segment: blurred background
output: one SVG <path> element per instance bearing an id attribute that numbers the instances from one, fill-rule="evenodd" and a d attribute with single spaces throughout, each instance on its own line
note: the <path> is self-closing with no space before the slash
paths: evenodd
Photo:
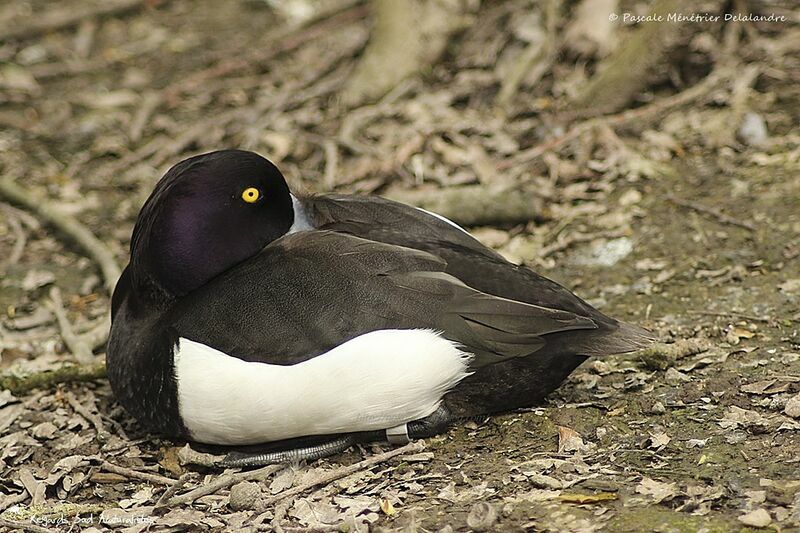
<path id="1" fill-rule="evenodd" d="M 101 453 L 100 430 L 121 442 L 138 430 L 114 403 L 102 374 L 110 290 L 127 258 L 130 235 L 139 208 L 165 170 L 186 156 L 222 148 L 252 149 L 276 162 L 296 192 L 374 192 L 447 215 L 511 260 L 555 279 L 610 314 L 652 328 L 675 349 L 654 355 L 589 362 L 542 409 L 459 427 L 434 442 L 429 482 L 380 487 L 374 478 L 348 493 L 350 508 L 336 489 L 287 507 L 278 527 L 335 527 L 348 516 L 353 527 L 464 527 L 477 500 L 498 508 L 488 527 L 566 530 L 782 526 L 800 523 L 797 465 L 800 420 L 800 4 L 790 0 L 507 0 L 196 0 L 29 1 L 0 4 L 0 380 L 0 479 L 0 510 L 31 499 L 37 483 L 45 483 L 37 503 L 139 501 L 133 508 L 151 501 L 128 483 L 93 483 L 91 469 L 77 461 L 68 475 L 48 479 L 56 460 Z M 134 462 L 179 475 L 186 472 L 169 458 L 175 445 L 150 437 L 127 452 Z M 234 527 L 229 508 L 211 505 L 199 508 L 223 527 Z M 200 519 L 183 513 L 177 523 L 195 526 Z"/>

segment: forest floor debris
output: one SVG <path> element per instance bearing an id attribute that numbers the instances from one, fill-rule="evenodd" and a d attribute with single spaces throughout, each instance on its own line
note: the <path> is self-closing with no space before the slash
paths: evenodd
<path id="1" fill-rule="evenodd" d="M 663 65 L 648 76 L 627 108 L 608 116 L 566 112 L 601 60 L 626 43 L 608 26 L 591 46 L 542 45 L 542 36 L 561 35 L 573 5 L 549 2 L 542 13 L 523 0 L 481 3 L 476 23 L 460 31 L 433 68 L 397 86 L 376 103 L 350 110 L 339 97 L 368 41 L 369 5 L 340 1 L 292 26 L 280 24 L 266 2 L 123 1 L 78 9 L 76 0 L 54 4 L 37 0 L 30 14 L 0 7 L 0 71 L 0 454 L 0 529 L 191 530 L 335 530 L 400 529 L 614 531 L 800 527 L 800 218 L 799 55 L 798 23 L 684 24 Z M 441 436 L 397 450 L 368 445 L 313 463 L 239 472 L 211 467 L 218 457 L 142 431 L 113 400 L 101 358 L 112 289 L 126 256 L 137 210 L 167 167 L 187 155 L 223 147 L 253 149 L 276 161 L 297 191 L 378 192 L 442 212 L 506 256 L 554 278 L 612 315 L 652 328 L 663 343 L 634 356 L 589 360 L 541 407 L 458 425 Z M 654 3 L 641 0 L 619 7 L 647 11 Z"/>

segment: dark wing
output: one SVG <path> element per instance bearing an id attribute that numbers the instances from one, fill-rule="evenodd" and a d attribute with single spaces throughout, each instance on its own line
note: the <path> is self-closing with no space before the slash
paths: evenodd
<path id="1" fill-rule="evenodd" d="M 437 330 L 476 355 L 477 366 L 532 354 L 546 344 L 541 336 L 564 331 L 597 328 L 593 320 L 562 310 L 557 310 L 487 294 L 470 287 L 446 272 L 446 262 L 430 253 L 327 231 L 308 231 L 285 236 L 266 247 L 260 254 L 241 264 L 184 298 L 168 318 L 178 334 L 246 360 L 290 364 L 313 357 L 357 336 L 376 330 L 422 328 Z"/>
<path id="2" fill-rule="evenodd" d="M 641 328 L 620 322 L 603 314 L 567 289 L 525 267 L 512 264 L 457 227 L 426 212 L 404 204 L 380 198 L 345 195 L 329 195 L 303 198 L 303 205 L 317 228 L 347 233 L 360 237 L 428 252 L 446 261 L 445 272 L 473 288 L 484 293 L 544 307 L 563 310 L 593 320 L 597 325 L 597 329 L 572 332 L 567 335 L 552 335 L 546 338 L 549 352 L 594 356 L 633 351 L 650 343 L 652 335 Z"/>

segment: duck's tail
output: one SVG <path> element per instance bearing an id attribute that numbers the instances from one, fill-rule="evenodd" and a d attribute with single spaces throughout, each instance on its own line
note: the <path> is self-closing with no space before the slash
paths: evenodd
<path id="1" fill-rule="evenodd" d="M 595 357 L 632 352 L 647 347 L 656 340 L 655 334 L 638 326 L 608 318 L 603 316 L 601 320 L 594 317 L 598 323 L 599 329 L 574 332 L 570 335 L 562 335 L 558 334 L 545 336 L 546 344 L 543 350 L 549 353 L 558 354 L 569 353 L 589 357 Z"/>

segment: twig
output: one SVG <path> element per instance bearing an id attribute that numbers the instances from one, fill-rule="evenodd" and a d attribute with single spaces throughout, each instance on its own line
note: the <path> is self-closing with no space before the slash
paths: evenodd
<path id="1" fill-rule="evenodd" d="M 324 181 L 326 186 L 329 190 L 333 190 L 336 184 L 338 169 L 338 146 L 331 140 L 326 140 L 323 144 L 325 155 L 325 162 Z"/>
<path id="2" fill-rule="evenodd" d="M 105 286 L 110 295 L 120 275 L 121 271 L 113 255 L 106 245 L 93 235 L 91 231 L 73 217 L 60 211 L 52 202 L 34 197 L 31 193 L 7 178 L 2 178 L 0 182 L 0 195 L 12 202 L 21 205 L 72 239 L 98 264 L 105 281 Z"/>
<path id="3" fill-rule="evenodd" d="M 106 314 L 101 318 L 97 319 L 87 330 L 80 334 L 81 337 L 91 350 L 97 349 L 103 346 L 107 341 L 111 323 L 110 314 Z"/>
<path id="4" fill-rule="evenodd" d="M 61 296 L 60 291 L 57 287 L 52 287 L 50 291 L 50 301 L 46 301 L 45 304 L 52 312 L 55 316 L 57 320 L 62 338 L 68 349 L 79 363 L 84 364 L 91 363 L 94 359 L 91 347 L 90 347 L 83 337 L 76 335 L 68 318 L 65 313 Z"/>
<path id="5" fill-rule="evenodd" d="M 147 473 L 116 465 L 104 460 L 101 460 L 100 465 L 102 469 L 112 473 L 118 474 L 133 479 L 137 479 L 157 484 L 168 485 L 174 485 L 180 482 L 178 480 L 155 474 Z"/>
<path id="6" fill-rule="evenodd" d="M 324 10 L 308 21 L 304 27 L 281 28 L 267 38 L 268 43 L 252 49 L 247 53 L 231 56 L 229 53 L 225 60 L 209 68 L 200 71 L 165 88 L 162 94 L 167 102 L 174 101 L 183 92 L 205 84 L 210 79 L 230 76 L 236 72 L 252 68 L 269 61 L 278 55 L 288 52 L 322 35 L 328 34 L 332 29 L 359 20 L 369 12 L 366 6 L 358 5 L 358 0 L 344 0 L 328 10 Z"/>
<path id="7" fill-rule="evenodd" d="M 507 75 L 503 77 L 496 101 L 501 108 L 507 108 L 516 94 L 523 80 L 532 85 L 536 84 L 539 80 L 550 68 L 555 57 L 558 46 L 557 42 L 558 38 L 557 27 L 560 0 L 548 0 L 545 4 L 546 35 L 542 35 L 542 38 L 529 43 L 527 47 L 517 55 Z"/>
<path id="8" fill-rule="evenodd" d="M 12 39 L 22 39 L 74 26 L 86 19 L 121 15 L 139 8 L 147 4 L 152 4 L 151 0 L 116 0 L 111 2 L 102 2 L 92 7 L 81 9 L 75 9 L 73 5 L 63 9 L 53 10 L 39 14 L 34 18 L 32 23 L 27 25 L 11 25 L 0 31 L 0 41 L 6 41 Z"/>
<path id="9" fill-rule="evenodd" d="M 0 512 L 1 512 L 8 508 L 23 502 L 29 498 L 27 491 L 23 490 L 23 492 L 16 494 L 12 496 L 7 496 L 0 504 Z"/>
<path id="10" fill-rule="evenodd" d="M 751 231 L 755 231 L 756 229 L 751 223 L 739 220 L 724 214 L 718 210 L 689 200 L 680 199 L 669 193 L 666 198 L 677 205 L 691 209 L 697 212 L 711 216 L 719 222 L 726 224 L 733 225 Z"/>
<path id="11" fill-rule="evenodd" d="M 166 502 L 165 506 L 169 507 L 186 504 L 190 504 L 200 497 L 208 495 L 231 486 L 236 483 L 243 481 L 262 480 L 280 470 L 286 467 L 286 465 L 270 465 L 255 470 L 221 475 L 209 483 L 201 486 L 186 493 L 173 497 Z"/>
<path id="12" fill-rule="evenodd" d="M 216 455 L 209 453 L 200 452 L 195 450 L 188 444 L 187 444 L 177 452 L 179 464 L 183 466 L 191 464 L 207 467 L 213 467 L 223 459 L 224 459 L 224 455 Z"/>
<path id="13" fill-rule="evenodd" d="M 162 495 L 159 498 L 154 505 L 154 509 L 159 509 L 167 506 L 167 502 L 183 487 L 190 478 L 191 474 L 187 473 L 180 476 L 176 483 L 169 485 Z"/>
<path id="14" fill-rule="evenodd" d="M 580 110 L 600 109 L 604 113 L 618 110 L 624 106 L 646 86 L 649 74 L 654 70 L 678 38 L 681 30 L 679 25 L 661 23 L 654 19 L 637 26 L 631 33 L 625 43 L 600 62 L 597 73 L 586 83 L 582 85 L 573 103 Z M 649 14 L 651 18 L 665 17 L 670 13 L 681 12 L 689 5 L 687 0 L 655 0 Z"/>
<path id="15" fill-rule="evenodd" d="M 4 203 L 0 205 L 0 209 L 19 219 L 29 230 L 36 231 L 41 228 L 41 224 L 35 217 L 24 210 L 15 207 L 9 204 Z"/>
<path id="16" fill-rule="evenodd" d="M 410 443 L 406 445 L 380 454 L 374 455 L 357 463 L 348 466 L 344 466 L 328 472 L 321 477 L 310 482 L 297 486 L 278 494 L 266 497 L 261 503 L 266 506 L 272 505 L 285 499 L 296 496 L 316 487 L 322 485 L 326 485 L 332 482 L 360 471 L 365 470 L 398 456 L 411 453 L 416 453 L 424 450 L 425 446 L 424 442 L 419 441 Z"/>
<path id="17" fill-rule="evenodd" d="M 42 527 L 31 523 L 14 521 L 0 518 L 0 527 L 4 527 L 13 530 L 20 530 L 27 531 L 33 533 L 53 533 L 54 530 Z"/>
<path id="18" fill-rule="evenodd" d="M 145 127 L 152 114 L 156 111 L 163 100 L 160 94 L 153 92 L 147 92 L 143 98 L 141 105 L 131 121 L 128 136 L 131 143 L 138 143 L 141 138 Z"/>
<path id="19" fill-rule="evenodd" d="M 106 377 L 106 369 L 104 361 L 83 365 L 75 365 L 71 364 L 52 369 L 25 375 L 17 375 L 9 373 L 0 375 L 0 389 L 7 389 L 14 394 L 22 394 L 37 388 L 50 388 L 62 383 L 94 381 Z"/>
<path id="20" fill-rule="evenodd" d="M 601 124 L 606 124 L 610 126 L 617 126 L 625 123 L 661 113 L 667 110 L 687 103 L 702 97 L 713 89 L 722 81 L 730 77 L 735 70 L 733 67 L 721 66 L 714 69 L 704 80 L 681 92 L 643 106 L 615 114 L 588 119 L 572 126 L 566 133 L 520 152 L 512 158 L 498 164 L 499 169 L 506 169 L 522 163 L 529 162 L 577 137 Z"/>
<path id="21" fill-rule="evenodd" d="M 19 219 L 11 213 L 8 214 L 10 215 L 7 219 L 16 239 L 12 251 L 2 265 L 2 270 L 6 269 L 10 266 L 16 264 L 22 256 L 27 242 L 27 237 L 25 232 Z"/>
<path id="22" fill-rule="evenodd" d="M 637 355 L 646 367 L 653 370 L 664 370 L 672 366 L 677 360 L 706 351 L 711 347 L 708 341 L 700 339 L 687 339 L 679 340 L 672 344 L 656 343 L 638 352 Z"/>
<path id="23" fill-rule="evenodd" d="M 109 433 L 103 426 L 102 421 L 99 416 L 94 414 L 79 402 L 71 392 L 67 392 L 65 396 L 68 402 L 75 412 L 77 413 L 93 426 L 97 434 L 97 439 L 100 441 L 108 441 Z"/>

